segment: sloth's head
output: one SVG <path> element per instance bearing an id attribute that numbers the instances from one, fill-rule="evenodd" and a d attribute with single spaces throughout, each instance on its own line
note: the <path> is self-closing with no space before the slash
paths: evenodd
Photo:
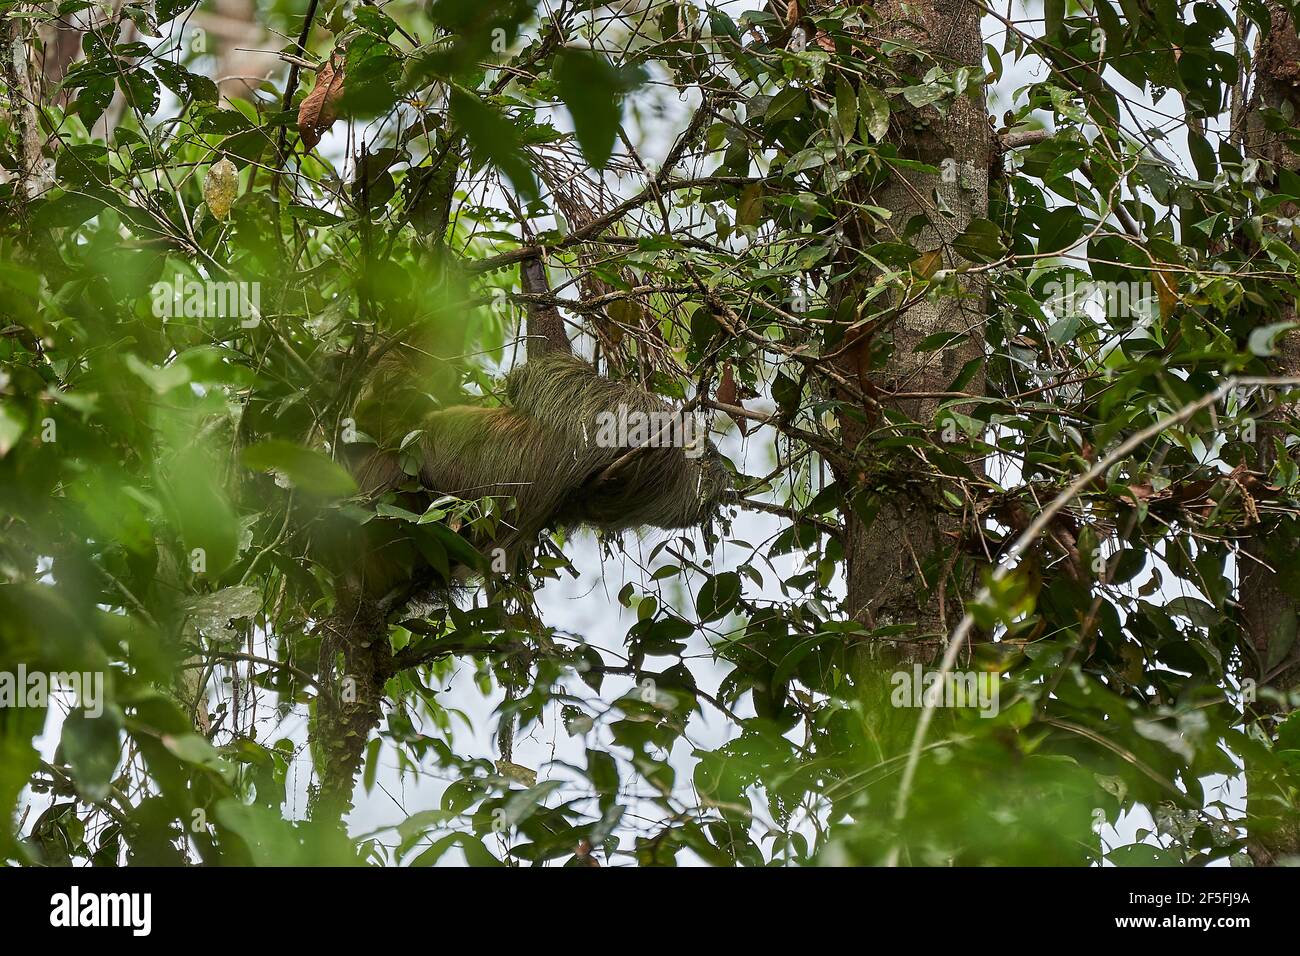
<path id="1" fill-rule="evenodd" d="M 702 525 L 718 511 L 731 487 L 730 475 L 717 448 L 708 440 L 701 454 L 688 454 L 682 447 L 653 447 L 639 453 L 612 476 L 602 479 L 599 471 L 567 497 L 558 520 L 562 524 L 589 524 L 605 530 L 618 531 L 649 526 L 664 529 L 676 529 Z"/>
<path id="2" fill-rule="evenodd" d="M 716 514 L 722 505 L 731 495 L 733 489 L 730 473 L 721 454 L 712 442 L 706 439 L 704 453 L 700 456 L 690 460 L 687 475 L 688 483 L 693 483 L 696 493 L 694 505 L 683 512 L 680 522 L 672 527 L 685 527 L 703 524 Z"/>
<path id="3" fill-rule="evenodd" d="M 705 419 L 676 410 L 656 396 L 630 386 L 607 382 L 598 387 L 600 401 L 593 405 L 594 414 L 585 419 L 581 441 L 586 450 L 587 472 L 563 501 L 557 523 L 582 523 L 613 531 L 649 526 L 668 530 L 704 524 L 718 509 L 731 487 L 730 474 L 723 458 L 709 438 Z"/>

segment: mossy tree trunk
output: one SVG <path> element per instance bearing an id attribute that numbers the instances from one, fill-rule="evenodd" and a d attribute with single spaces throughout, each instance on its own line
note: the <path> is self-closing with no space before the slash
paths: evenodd
<path id="1" fill-rule="evenodd" d="M 318 689 L 311 740 L 319 780 L 309 799 L 310 819 L 338 823 L 352 809 L 352 795 L 370 733 L 380 725 L 385 681 L 395 673 L 385 613 L 378 603 L 348 590 L 341 594 L 334 612 L 322 623 L 318 673 Z"/>
<path id="2" fill-rule="evenodd" d="M 870 454 L 872 465 L 853 474 L 836 475 L 858 498 L 857 508 L 846 508 L 847 610 L 869 627 L 912 625 L 910 639 L 898 646 L 902 660 L 927 661 L 935 658 L 962 612 L 962 599 L 973 581 L 968 565 L 958 557 L 969 520 L 943 504 L 943 490 L 953 484 L 938 473 L 928 473 L 908 451 L 872 452 L 872 435 L 893 410 L 932 429 L 939 398 L 894 396 L 898 393 L 934 393 L 947 391 L 969 362 L 982 358 L 986 295 L 982 279 L 966 277 L 958 279 L 955 292 L 932 296 L 901 311 L 885 330 L 866 330 L 861 347 L 844 350 L 837 363 L 844 377 L 864 383 L 867 399 L 857 411 L 840 416 L 845 451 Z M 882 207 L 892 214 L 884 235 L 859 218 L 846 226 L 850 249 L 859 250 L 879 241 L 906 241 L 921 253 L 920 267 L 930 274 L 964 264 L 952 243 L 975 219 L 987 218 L 991 135 L 982 88 L 977 85 L 941 111 L 933 105 L 893 112 L 889 136 L 903 158 L 923 162 L 939 170 L 938 174 L 896 169 L 883 189 L 856 184 L 851 198 Z M 876 4 L 883 37 L 915 43 L 931 53 L 947 72 L 966 67 L 979 72 L 983 53 L 979 5 L 969 0 L 923 0 L 918 4 L 889 1 Z M 847 322 L 875 276 L 860 270 L 834 290 L 831 298 L 840 321 Z M 937 351 L 917 352 L 917 344 L 936 333 L 956 333 L 966 336 Z M 985 384 L 981 368 L 966 381 L 965 389 L 980 394 Z M 873 368 L 873 357 L 887 340 L 893 347 L 882 367 Z M 925 223 L 917 235 L 904 237 L 904 230 L 918 220 Z M 901 68 L 923 75 L 927 67 L 909 63 Z M 841 262 L 841 273 L 853 269 L 852 253 Z M 873 521 L 862 520 L 879 506 Z"/>

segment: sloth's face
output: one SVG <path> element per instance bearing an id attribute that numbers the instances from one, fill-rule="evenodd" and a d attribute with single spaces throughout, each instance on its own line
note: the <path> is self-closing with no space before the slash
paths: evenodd
<path id="1" fill-rule="evenodd" d="M 731 475 L 725 465 L 721 454 L 710 442 L 708 453 L 700 460 L 703 473 L 701 484 L 701 498 L 704 508 L 704 513 L 711 513 L 720 505 L 725 496 L 731 489 Z"/>
<path id="2" fill-rule="evenodd" d="M 560 524 L 583 523 L 611 531 L 650 526 L 666 529 L 686 528 L 704 523 L 718 508 L 730 487 L 730 476 L 721 456 L 711 442 L 706 442 L 702 452 L 690 457 L 682 447 L 651 448 L 630 462 L 616 477 L 603 481 L 589 480 L 563 503 L 555 518 Z"/>
<path id="3" fill-rule="evenodd" d="M 688 457 L 685 479 L 687 493 L 682 496 L 683 508 L 678 520 L 664 527 L 676 528 L 693 526 L 701 524 L 717 511 L 731 486 L 730 474 L 723 462 L 723 458 L 711 441 L 706 441 L 703 453 L 695 457 Z"/>

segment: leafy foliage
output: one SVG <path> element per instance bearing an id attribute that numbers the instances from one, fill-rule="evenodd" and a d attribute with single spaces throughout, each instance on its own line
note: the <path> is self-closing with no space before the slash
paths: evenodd
<path id="1" fill-rule="evenodd" d="M 1295 662 L 1294 615 L 1261 661 L 1242 639 L 1234 589 L 1240 536 L 1261 533 L 1285 589 L 1298 600 L 1294 405 L 1285 386 L 1251 385 L 1163 430 L 1105 470 L 982 600 L 948 590 L 956 565 L 985 576 L 1036 513 L 1117 443 L 1239 377 L 1268 377 L 1295 315 L 1300 178 L 1287 167 L 1247 154 L 1225 118 L 1268 11 L 1245 2 L 1239 21 L 1211 2 L 1047 4 L 1043 35 L 989 13 L 983 65 L 953 64 L 899 40 L 878 44 L 869 7 L 790 5 L 795 14 L 655 1 L 633 14 L 581 3 L 543 12 L 520 0 L 325 5 L 299 58 L 321 66 L 311 86 L 272 80 L 229 92 L 184 40 L 188 3 L 127 4 L 110 16 L 79 2 L 26 11 L 29 26 L 85 13 L 81 57 L 40 105 L 55 186 L 23 196 L 18 121 L 4 119 L 0 280 L 0 670 L 105 674 L 104 716 L 58 715 L 58 706 L 0 708 L 0 852 L 31 864 L 603 863 L 752 865 L 903 861 L 919 864 L 1203 863 L 1241 855 L 1247 828 L 1224 782 L 1249 770 L 1273 783 L 1277 815 L 1295 814 L 1300 727 L 1294 695 L 1265 685 Z M 733 415 L 750 433 L 728 436 L 741 497 L 717 526 L 645 542 L 607 541 L 604 586 L 633 621 L 612 646 L 545 624 L 531 595 L 577 575 L 574 541 L 548 536 L 528 567 L 393 622 L 385 720 L 368 743 L 364 790 L 387 774 L 446 781 L 438 799 L 391 826 L 351 837 L 303 819 L 294 795 L 312 766 L 301 726 L 315 706 L 319 624 L 334 606 L 359 523 L 420 536 L 422 557 L 443 573 L 478 560 L 465 542 L 510 520 L 510 501 L 449 496 L 421 514 L 359 496 L 345 459 L 366 374 L 383 350 L 415 341 L 426 364 L 420 406 L 499 402 L 499 374 L 518 358 L 517 321 L 540 298 L 515 284 L 520 246 L 539 248 L 566 281 L 554 294 L 605 371 Z M 895 703 L 899 667 L 885 649 L 912 636 L 906 622 L 860 622 L 843 611 L 844 516 L 868 523 L 902 487 L 923 489 L 965 532 L 914 568 L 918 593 L 978 625 L 965 667 L 995 677 L 1000 704 L 990 717 L 971 702 L 938 712 L 902 814 L 897 791 L 919 711 Z M 987 209 L 953 243 L 961 264 L 947 269 L 917 247 L 924 223 L 895 221 L 872 197 L 908 170 L 948 171 L 901 155 L 897 138 L 985 89 L 1007 98 Z M 849 328 L 873 330 L 864 375 L 884 366 L 901 305 L 957 295 L 971 276 L 986 284 L 986 322 L 922 341 L 937 358 L 976 335 L 982 358 L 955 368 L 931 421 L 887 409 L 859 448 L 844 443 L 845 423 L 863 416 L 833 376 Z M 495 708 L 498 742 L 487 745 L 447 689 L 464 673 Z M 1096 829 L 1142 807 L 1152 812 L 1152 838 L 1111 850 Z M 570 737 L 575 758 L 515 763 L 537 730 Z M 204 181 L 226 159 L 240 176 L 230 211 L 215 209 Z M 1132 98 L 1169 96 L 1179 121 L 1134 120 Z M 307 4 L 264 4 L 269 24 L 295 36 Z M 1267 125 L 1294 145 L 1294 116 L 1273 112 Z M 1243 690 L 1270 706 L 1258 721 L 1242 718 Z M 36 747 L 49 727 L 61 727 L 57 754 Z"/>

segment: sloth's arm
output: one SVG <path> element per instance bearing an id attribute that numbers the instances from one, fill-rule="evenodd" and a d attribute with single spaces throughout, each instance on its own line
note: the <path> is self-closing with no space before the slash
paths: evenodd
<path id="1" fill-rule="evenodd" d="M 571 355 L 572 349 L 566 333 L 563 319 L 556 307 L 548 304 L 529 302 L 527 307 L 528 321 L 526 354 L 530 362 L 548 353 L 557 352 Z M 522 290 L 527 293 L 549 295 L 550 291 L 544 264 L 539 257 L 522 260 L 520 269 Z"/>

